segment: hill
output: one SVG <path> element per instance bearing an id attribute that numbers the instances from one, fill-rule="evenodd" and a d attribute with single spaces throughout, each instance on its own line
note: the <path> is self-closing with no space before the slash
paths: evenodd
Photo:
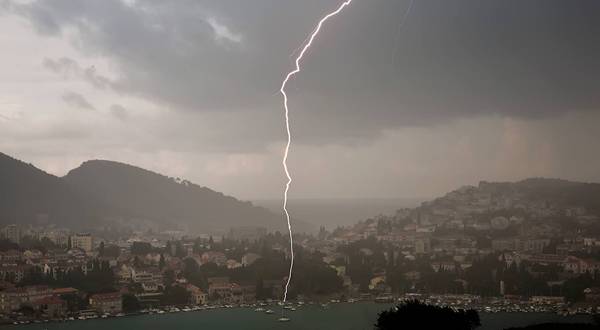
<path id="1" fill-rule="evenodd" d="M 30 223 L 38 221 L 59 221 L 65 225 L 71 225 L 77 223 L 81 216 L 91 216 L 95 209 L 94 204 L 82 198 L 59 178 L 49 174 L 31 165 L 0 153 L 0 223 Z"/>
<path id="2" fill-rule="evenodd" d="M 63 180 L 79 192 L 90 198 L 112 207 L 113 215 L 123 215 L 127 217 L 148 219 L 159 222 L 182 225 L 193 231 L 222 231 L 234 226 L 258 226 L 278 230 L 286 230 L 286 225 L 283 218 L 265 209 L 223 194 L 187 181 L 170 178 L 147 170 L 126 164 L 102 160 L 87 161 L 66 175 Z M 310 229 L 301 221 L 297 227 L 300 231 Z"/>
<path id="3" fill-rule="evenodd" d="M 576 182 L 558 179 L 542 178 L 530 178 L 516 182 L 480 182 L 478 186 L 466 186 L 451 192 L 442 197 L 429 202 L 423 203 L 420 209 L 437 209 L 437 213 L 443 213 L 444 209 L 466 213 L 492 212 L 510 209 L 519 209 L 540 214 L 564 214 L 564 211 L 575 211 L 591 215 L 600 215 L 600 184 Z"/>
<path id="4" fill-rule="evenodd" d="M 117 219 L 122 224 L 132 223 L 140 221 L 150 222 L 161 228 L 178 228 L 192 233 L 225 232 L 231 227 L 246 226 L 264 227 L 270 230 L 286 230 L 286 224 L 282 217 L 265 209 L 184 180 L 173 179 L 147 170 L 126 164 L 102 160 L 87 161 L 61 178 L 49 174 L 33 166 L 0 153 L 0 221 L 5 224 L 10 223 L 32 223 L 41 221 L 74 228 L 88 228 L 101 226 L 106 221 Z M 296 221 L 296 230 L 301 231 L 311 231 L 312 227 L 300 221 Z"/>

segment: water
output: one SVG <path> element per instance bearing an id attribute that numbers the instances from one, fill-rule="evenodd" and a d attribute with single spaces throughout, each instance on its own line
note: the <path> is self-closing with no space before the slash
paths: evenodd
<path id="1" fill-rule="evenodd" d="M 304 199 L 290 198 L 289 203 L 289 210 L 294 218 L 313 224 L 317 229 L 321 226 L 325 226 L 329 231 L 339 226 L 350 226 L 367 219 L 380 214 L 389 215 L 394 215 L 397 209 L 408 207 L 415 207 L 427 199 L 423 198 L 342 198 Z M 281 214 L 281 199 L 274 200 L 259 200 L 253 201 L 254 204 L 264 207 L 277 214 Z"/>
<path id="2" fill-rule="evenodd" d="M 280 323 L 276 321 L 281 315 L 277 313 L 270 315 L 247 308 L 218 309 L 183 313 L 144 315 L 118 318 L 72 321 L 64 323 L 57 323 L 35 324 L 23 326 L 8 326 L 16 329 L 29 330 L 78 330 L 82 329 L 91 330 L 161 330 L 165 329 L 182 330 L 214 329 L 223 330 L 276 330 L 280 329 L 293 330 L 331 330 L 335 329 L 350 330 L 372 330 L 378 313 L 383 310 L 389 309 L 391 305 L 368 303 L 357 303 L 353 304 L 333 304 L 327 310 L 316 305 L 303 307 L 294 312 L 288 312 L 291 322 Z M 565 318 L 554 314 L 536 313 L 507 313 L 485 314 L 481 313 L 481 317 L 483 326 L 478 329 L 489 330 L 499 330 L 508 327 L 520 326 L 548 322 L 591 322 L 591 317 L 582 315 Z"/>

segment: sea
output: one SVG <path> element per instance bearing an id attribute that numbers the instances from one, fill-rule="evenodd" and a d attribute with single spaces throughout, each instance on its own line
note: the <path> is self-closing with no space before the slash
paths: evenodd
<path id="1" fill-rule="evenodd" d="M 277 322 L 282 312 L 276 307 L 271 308 L 276 311 L 273 315 L 262 312 L 255 312 L 253 308 L 223 308 L 207 310 L 160 314 L 127 316 L 117 318 L 97 319 L 23 325 L 10 325 L 3 327 L 24 330 L 108 330 L 243 330 L 336 330 L 372 330 L 378 313 L 392 307 L 392 305 L 367 302 L 330 304 L 326 309 L 318 305 L 304 305 L 296 311 L 286 311 L 286 316 L 290 318 L 290 322 Z M 550 322 L 557 322 L 588 323 L 592 321 L 589 315 L 577 315 L 565 317 L 549 313 L 499 313 L 481 313 L 482 330 L 497 330 L 513 327 Z"/>

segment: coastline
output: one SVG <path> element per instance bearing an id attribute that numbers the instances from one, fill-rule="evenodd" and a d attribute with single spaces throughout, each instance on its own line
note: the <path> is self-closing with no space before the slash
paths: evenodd
<path id="1" fill-rule="evenodd" d="M 177 328 L 185 329 L 189 326 L 203 322 L 208 326 L 213 327 L 223 325 L 223 329 L 235 328 L 238 321 L 242 323 L 245 329 L 263 329 L 267 326 L 277 330 L 281 324 L 275 321 L 280 317 L 281 304 L 260 304 L 236 306 L 231 305 L 221 306 L 210 306 L 191 308 L 174 307 L 142 311 L 118 316 L 94 317 L 84 319 L 70 318 L 59 320 L 39 320 L 16 324 L 22 329 L 73 329 L 80 328 L 83 323 L 90 330 L 105 329 L 109 322 L 114 330 L 125 329 L 129 330 L 144 329 L 164 329 L 169 324 L 176 323 Z M 359 329 L 372 325 L 379 312 L 392 307 L 395 303 L 377 303 L 373 301 L 357 301 L 353 302 L 331 302 L 324 304 L 315 303 L 297 304 L 290 304 L 283 310 L 290 319 L 291 329 L 321 329 L 316 327 L 329 323 L 346 322 L 351 325 L 363 325 Z M 500 311 L 490 312 L 482 311 L 480 314 L 483 326 L 479 329 L 490 330 L 502 329 L 511 326 L 521 326 L 545 322 L 591 322 L 591 315 L 575 315 L 563 316 L 555 313 L 544 311 Z M 236 317 L 232 318 L 231 313 L 235 313 Z M 7 328 L 14 325 L 2 325 Z M 316 323 L 312 324 L 313 319 Z"/>

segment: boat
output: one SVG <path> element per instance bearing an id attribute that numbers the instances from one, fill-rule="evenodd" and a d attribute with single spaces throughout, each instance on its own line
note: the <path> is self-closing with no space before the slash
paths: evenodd
<path id="1" fill-rule="evenodd" d="M 287 322 L 291 321 L 291 319 L 283 316 L 284 317 L 279 318 L 278 321 L 279 322 Z"/>
<path id="2" fill-rule="evenodd" d="M 273 310 L 269 309 L 264 312 L 267 314 L 272 314 L 275 312 Z"/>
<path id="3" fill-rule="evenodd" d="M 261 312 L 265 311 L 265 309 L 261 307 L 256 308 L 254 311 L 257 312 Z"/>

